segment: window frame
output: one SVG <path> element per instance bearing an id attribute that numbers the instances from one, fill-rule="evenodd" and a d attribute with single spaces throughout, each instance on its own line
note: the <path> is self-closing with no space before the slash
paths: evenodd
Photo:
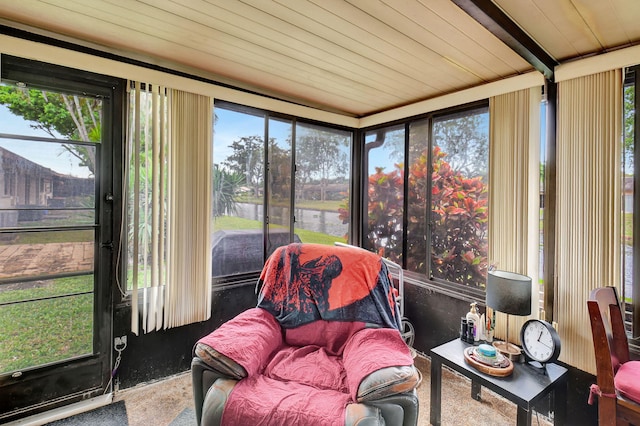
<path id="1" fill-rule="evenodd" d="M 270 119 L 279 119 L 290 120 L 294 127 L 298 124 L 308 124 L 352 133 L 350 184 L 350 213 L 349 244 L 362 245 L 366 233 L 367 223 L 365 219 L 367 212 L 366 200 L 367 194 L 367 151 L 365 147 L 365 136 L 369 132 L 391 127 L 404 126 L 404 182 L 403 241 L 402 246 L 403 256 L 402 267 L 406 268 L 407 232 L 408 211 L 406 207 L 408 191 L 407 159 L 409 154 L 410 125 L 414 122 L 428 120 L 429 132 L 428 147 L 430 154 L 433 148 L 433 121 L 439 118 L 461 115 L 474 110 L 486 108 L 488 113 L 489 100 L 485 99 L 461 105 L 364 128 L 356 129 L 298 117 L 243 105 L 227 101 L 216 99 L 214 105 L 214 113 L 218 107 L 241 113 L 264 117 L 265 125 L 265 137 L 268 137 L 268 125 Z M 485 292 L 483 287 L 473 287 L 451 282 L 431 276 L 431 261 L 429 251 L 425 255 L 429 270 L 427 274 L 405 270 L 405 278 L 410 282 L 431 287 L 441 292 L 467 300 L 484 299 Z M 252 281 L 259 275 L 259 271 L 241 274 L 214 276 L 213 281 L 214 287 Z M 429 217 L 431 212 L 431 195 L 429 190 L 426 195 L 427 210 L 424 217 Z M 265 178 L 265 192 L 263 208 L 266 213 L 268 207 L 267 181 Z M 431 248 L 430 224 L 427 228 L 427 247 Z M 295 190 L 295 171 L 292 167 L 292 194 Z M 267 235 L 263 233 L 265 259 L 267 254 Z M 433 173 L 431 156 L 428 163 L 428 173 Z M 268 153 L 265 149 L 264 160 L 267 165 Z M 268 226 L 267 221 L 263 219 L 263 226 Z M 295 151 L 295 140 L 292 147 Z M 295 153 L 292 159 L 295 164 Z M 292 202 L 296 201 L 292 195 Z M 290 229 L 293 234 L 294 227 Z"/>
<path id="2" fill-rule="evenodd" d="M 638 114 L 640 106 L 640 100 L 638 96 L 638 89 L 640 86 L 640 64 L 627 69 L 625 73 L 625 77 L 623 85 L 623 90 L 630 85 L 634 86 L 634 129 L 633 133 L 634 147 L 633 153 L 634 157 L 633 190 L 633 211 L 634 213 L 632 223 L 633 229 L 632 233 L 633 237 L 632 251 L 633 255 L 632 262 L 632 278 L 633 282 L 631 298 L 632 296 L 631 312 L 632 316 L 631 327 L 631 336 L 633 339 L 633 344 L 634 352 L 640 352 L 640 285 L 635 281 L 635 277 L 640 277 L 640 213 L 640 170 L 637 166 L 636 159 L 640 159 L 640 114 Z M 622 280 L 622 285 L 625 285 L 624 274 Z M 624 196 L 624 183 L 622 188 Z M 624 145 L 623 147 L 623 157 L 624 155 Z M 626 307 L 625 311 L 630 310 Z"/>

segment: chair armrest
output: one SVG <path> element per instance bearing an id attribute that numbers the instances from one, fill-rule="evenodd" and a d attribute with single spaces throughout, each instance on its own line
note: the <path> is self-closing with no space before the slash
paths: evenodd
<path id="1" fill-rule="evenodd" d="M 214 369 L 210 366 L 204 363 L 198 356 L 192 359 L 191 367 L 192 385 L 197 424 L 201 425 L 202 412 L 205 396 L 209 390 L 218 379 L 228 379 L 228 377 L 222 373 Z"/>
<path id="2" fill-rule="evenodd" d="M 392 395 L 408 392 L 416 388 L 420 381 L 420 374 L 413 364 L 413 358 L 408 347 L 397 330 L 385 328 L 376 329 L 364 329 L 354 334 L 346 344 L 343 354 L 343 361 L 347 377 L 347 383 L 350 394 L 354 400 L 360 402 L 373 400 Z"/>
<path id="3" fill-rule="evenodd" d="M 242 366 L 232 359 L 226 356 L 204 343 L 197 343 L 194 349 L 194 355 L 212 369 L 217 371 L 230 378 L 238 380 L 247 377 L 247 371 Z"/>
<path id="4" fill-rule="evenodd" d="M 359 402 L 366 402 L 375 400 L 412 391 L 419 385 L 421 378 L 419 371 L 412 365 L 410 366 L 400 366 L 386 367 L 373 372 L 364 378 L 360 383 L 357 390 L 356 400 Z"/>
<path id="5" fill-rule="evenodd" d="M 224 373 L 231 378 L 240 379 L 261 372 L 269 359 L 270 355 L 282 345 L 282 330 L 277 320 L 266 311 L 260 308 L 252 308 L 245 311 L 223 324 L 213 332 L 199 340 L 194 347 L 194 354 L 215 369 Z"/>

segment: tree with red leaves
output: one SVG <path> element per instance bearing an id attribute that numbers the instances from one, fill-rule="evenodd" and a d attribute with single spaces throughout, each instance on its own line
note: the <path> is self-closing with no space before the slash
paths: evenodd
<path id="1" fill-rule="evenodd" d="M 433 165 L 431 199 L 431 260 L 433 277 L 468 285 L 481 285 L 486 281 L 487 265 L 487 245 L 486 240 L 488 220 L 488 194 L 487 187 L 479 177 L 467 178 L 460 173 L 453 171 L 444 159 L 446 155 L 436 147 L 433 153 Z"/>
<path id="2" fill-rule="evenodd" d="M 467 178 L 460 172 L 453 170 L 445 159 L 446 154 L 437 147 L 433 150 L 433 170 L 431 174 L 431 248 L 427 250 L 426 234 L 428 227 L 426 200 L 428 184 L 428 158 L 426 150 L 410 165 L 408 179 L 407 270 L 426 273 L 428 269 L 426 263 L 430 256 L 432 277 L 471 286 L 482 286 L 486 279 L 487 267 L 487 246 L 486 239 L 488 220 L 487 204 L 488 200 L 487 186 L 480 177 Z M 367 207 L 368 217 L 364 246 L 397 263 L 402 262 L 404 164 L 396 164 L 395 169 L 386 174 L 380 167 L 368 179 Z M 342 208 L 340 218 L 347 223 L 349 217 L 347 208 Z"/>

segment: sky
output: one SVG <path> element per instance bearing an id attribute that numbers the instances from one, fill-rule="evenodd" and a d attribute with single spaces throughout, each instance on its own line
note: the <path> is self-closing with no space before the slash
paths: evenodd
<path id="1" fill-rule="evenodd" d="M 90 173 L 88 167 L 80 167 L 77 159 L 64 150 L 61 146 L 61 144 L 0 138 L 0 146 L 35 163 L 51 169 L 59 173 L 79 177 L 89 177 Z M 29 124 L 34 123 L 23 119 L 22 117 L 13 115 L 6 106 L 0 104 L 0 133 L 28 136 L 46 137 L 50 138 L 52 136 L 41 130 L 32 128 Z"/>
<path id="2" fill-rule="evenodd" d="M 256 116 L 220 108 L 216 108 L 214 112 L 217 118 L 214 128 L 214 163 L 219 164 L 229 156 L 233 154 L 233 150 L 228 147 L 233 143 L 243 137 L 256 136 L 264 137 L 264 116 Z M 269 126 L 269 139 L 274 138 L 281 147 L 291 135 L 291 126 L 290 122 L 272 119 Z"/>
<path id="3" fill-rule="evenodd" d="M 215 108 L 214 112 L 217 119 L 214 126 L 214 133 L 213 137 L 214 143 L 214 163 L 219 164 L 234 152 L 228 147 L 242 136 L 264 135 L 264 118 L 247 114 L 239 113 L 221 108 Z"/>
<path id="4" fill-rule="evenodd" d="M 0 146 L 21 156 L 59 173 L 82 177 L 89 177 L 89 168 L 79 166 L 77 159 L 67 153 L 59 144 L 31 141 L 15 140 L 0 138 Z M 221 163 L 233 152 L 229 147 L 233 142 L 243 136 L 264 135 L 264 117 L 231 111 L 226 109 L 218 108 L 215 112 L 217 119 L 214 135 L 214 158 L 216 163 Z M 46 137 L 51 137 L 42 130 L 34 129 L 30 126 L 30 122 L 12 114 L 4 105 L 0 105 L 0 133 Z M 389 156 L 390 153 L 383 149 L 377 149 L 370 152 L 369 172 L 373 174 L 375 166 L 384 166 L 387 172 L 393 170 L 395 160 Z M 289 137 L 289 125 L 270 125 L 270 137 L 276 137 L 280 142 Z M 543 130 L 545 125 L 544 105 L 541 116 Z M 544 162 L 544 147 L 541 158 Z"/>

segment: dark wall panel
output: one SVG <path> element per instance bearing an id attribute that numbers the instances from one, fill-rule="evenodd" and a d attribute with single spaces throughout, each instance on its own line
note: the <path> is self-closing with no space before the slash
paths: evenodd
<path id="1" fill-rule="evenodd" d="M 116 374 L 116 379 L 120 389 L 132 387 L 138 384 L 159 379 L 189 370 L 192 357 L 192 348 L 196 341 L 212 331 L 223 323 L 241 312 L 256 305 L 255 285 L 249 284 L 214 291 L 212 303 L 212 318 L 204 322 L 143 334 L 136 336 L 129 332 L 130 328 L 131 310 L 129 305 L 123 305 L 116 308 L 114 322 L 114 336 L 127 336 L 127 347 L 122 353 L 122 359 Z M 118 355 L 115 351 L 114 357 Z"/>
<path id="2" fill-rule="evenodd" d="M 415 327 L 416 333 L 414 347 L 418 351 L 428 355 L 431 348 L 451 340 L 459 336 L 460 320 L 470 310 L 469 302 L 452 298 L 424 287 L 405 283 L 404 287 L 405 315 Z"/>

